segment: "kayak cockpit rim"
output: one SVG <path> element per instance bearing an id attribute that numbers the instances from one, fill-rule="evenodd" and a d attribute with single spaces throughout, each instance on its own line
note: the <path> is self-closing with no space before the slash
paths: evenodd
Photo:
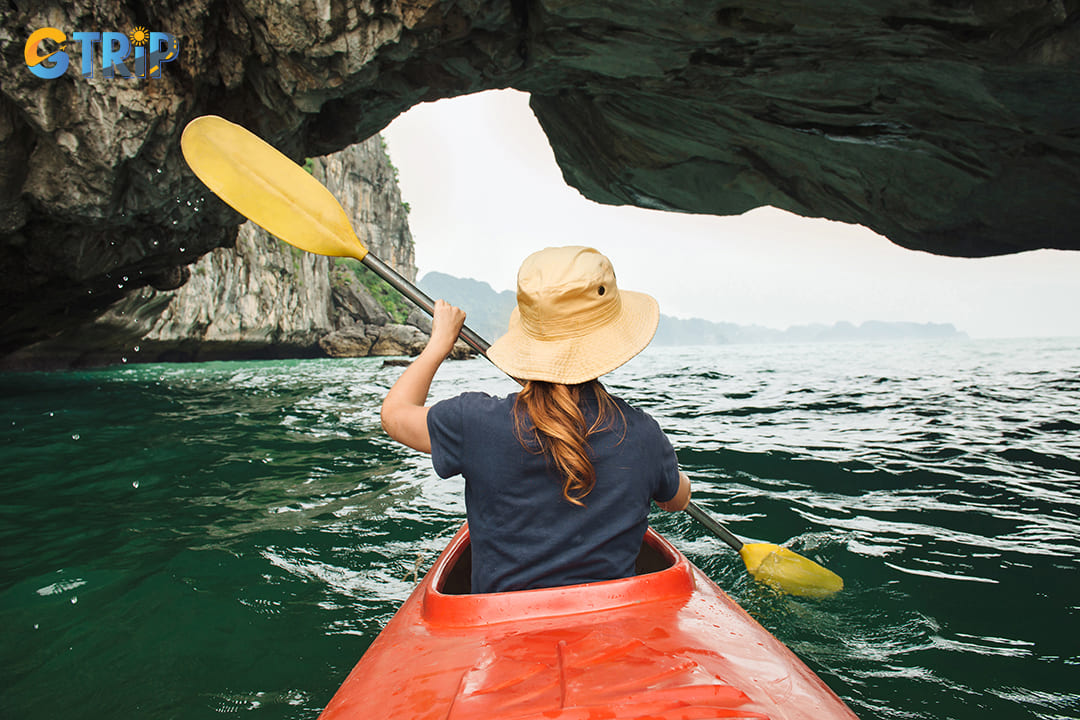
<path id="1" fill-rule="evenodd" d="M 460 530 L 437 560 L 422 587 L 422 620 L 431 626 L 466 627 L 556 617 L 608 610 L 651 602 L 690 597 L 694 589 L 692 566 L 685 556 L 651 528 L 647 530 L 638 560 L 638 574 L 628 578 L 578 585 L 490 594 L 468 594 L 469 554 L 469 538 L 467 525 Z"/>

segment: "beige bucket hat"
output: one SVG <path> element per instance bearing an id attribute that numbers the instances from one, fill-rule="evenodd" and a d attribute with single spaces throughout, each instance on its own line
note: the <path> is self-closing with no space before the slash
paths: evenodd
<path id="1" fill-rule="evenodd" d="M 535 380 L 566 384 L 579 384 L 599 377 L 619 367 L 643 350 L 654 336 L 659 320 L 658 301 L 646 294 L 618 289 L 613 268 L 607 257 L 589 246 L 550 247 L 534 253 L 523 262 L 517 277 L 517 305 L 510 318 L 508 332 L 490 346 L 487 355 L 494 364 L 512 377 L 521 380 Z"/>

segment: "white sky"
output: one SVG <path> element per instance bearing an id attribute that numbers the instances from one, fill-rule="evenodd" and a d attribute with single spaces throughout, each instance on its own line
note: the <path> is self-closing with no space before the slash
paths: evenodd
<path id="1" fill-rule="evenodd" d="M 665 314 L 781 329 L 799 324 L 876 321 L 950 322 L 973 337 L 1080 336 L 1080 252 L 1039 251 L 988 259 L 947 258 L 903 249 L 862 226 L 803 218 L 772 208 L 760 208 L 740 216 L 720 217 L 671 213 L 596 204 L 565 184 L 547 141 L 528 105 L 528 95 L 514 91 L 496 91 L 420 105 L 395 120 L 384 132 L 405 201 L 409 203 L 419 277 L 432 270 L 488 282 L 495 290 L 513 290 L 518 266 L 527 254 L 549 245 L 594 245 L 613 261 L 620 287 L 654 294 Z"/>

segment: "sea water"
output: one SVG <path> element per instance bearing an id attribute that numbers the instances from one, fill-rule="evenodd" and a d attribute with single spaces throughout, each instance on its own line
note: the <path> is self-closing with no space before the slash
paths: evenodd
<path id="1" fill-rule="evenodd" d="M 374 359 L 129 366 L 91 371 L 0 375 L 0 718 L 314 718 L 464 519 L 461 480 L 436 478 L 427 457 L 394 444 L 379 428 L 378 405 L 401 370 Z M 694 482 L 695 501 L 747 540 L 783 543 L 841 574 L 846 590 L 824 601 L 783 596 L 750 580 L 738 556 L 684 514 L 652 513 L 652 523 L 815 671 L 864 719 L 1078 718 L 1080 708 L 1080 340 L 651 348 L 605 379 L 608 388 L 657 417 Z M 506 395 L 517 387 L 482 359 L 446 363 L 433 384 L 433 400 L 471 389 Z"/>

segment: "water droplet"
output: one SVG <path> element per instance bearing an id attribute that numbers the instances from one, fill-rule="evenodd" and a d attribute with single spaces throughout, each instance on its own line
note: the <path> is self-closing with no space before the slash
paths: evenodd
<path id="1" fill-rule="evenodd" d="M 124 287 L 123 283 L 118 283 L 117 286 L 118 289 L 122 289 Z"/>
<path id="2" fill-rule="evenodd" d="M 177 225 L 178 223 L 178 221 L 177 220 L 173 220 L 172 223 L 172 225 Z"/>
<path id="3" fill-rule="evenodd" d="M 80 435 L 77 433 L 75 433 L 71 436 L 73 440 L 77 441 L 80 439 Z"/>
<path id="4" fill-rule="evenodd" d="M 129 360 L 125 357 L 122 357 L 122 363 L 127 363 L 128 361 Z"/>
<path id="5" fill-rule="evenodd" d="M 37 630 L 39 629 L 39 624 L 35 623 L 34 625 L 34 629 Z"/>
<path id="6" fill-rule="evenodd" d="M 192 205 L 191 201 L 189 199 L 187 202 L 186 200 L 186 205 L 189 207 L 193 206 Z"/>
<path id="7" fill-rule="evenodd" d="M 135 352 L 139 352 L 140 350 L 140 346 L 137 345 L 133 347 Z"/>
<path id="8" fill-rule="evenodd" d="M 159 241 L 155 239 L 156 240 L 152 240 L 151 245 L 153 247 L 158 247 L 159 243 Z"/>
<path id="9" fill-rule="evenodd" d="M 159 167 L 156 171 L 157 174 L 160 174 L 164 171 L 160 168 Z"/>
<path id="10" fill-rule="evenodd" d="M 134 480 L 132 483 L 132 487 L 136 489 L 138 489 L 139 485 L 140 484 L 138 480 Z"/>
<path id="11" fill-rule="evenodd" d="M 73 596 L 71 599 L 71 604 L 75 605 L 78 601 L 78 600 L 77 596 Z"/>
<path id="12" fill-rule="evenodd" d="M 185 248 L 181 246 L 178 251 L 182 253 L 185 252 Z"/>
<path id="13" fill-rule="evenodd" d="M 125 282 L 129 281 L 129 277 L 127 276 L 123 276 L 122 278 L 124 282 Z"/>

